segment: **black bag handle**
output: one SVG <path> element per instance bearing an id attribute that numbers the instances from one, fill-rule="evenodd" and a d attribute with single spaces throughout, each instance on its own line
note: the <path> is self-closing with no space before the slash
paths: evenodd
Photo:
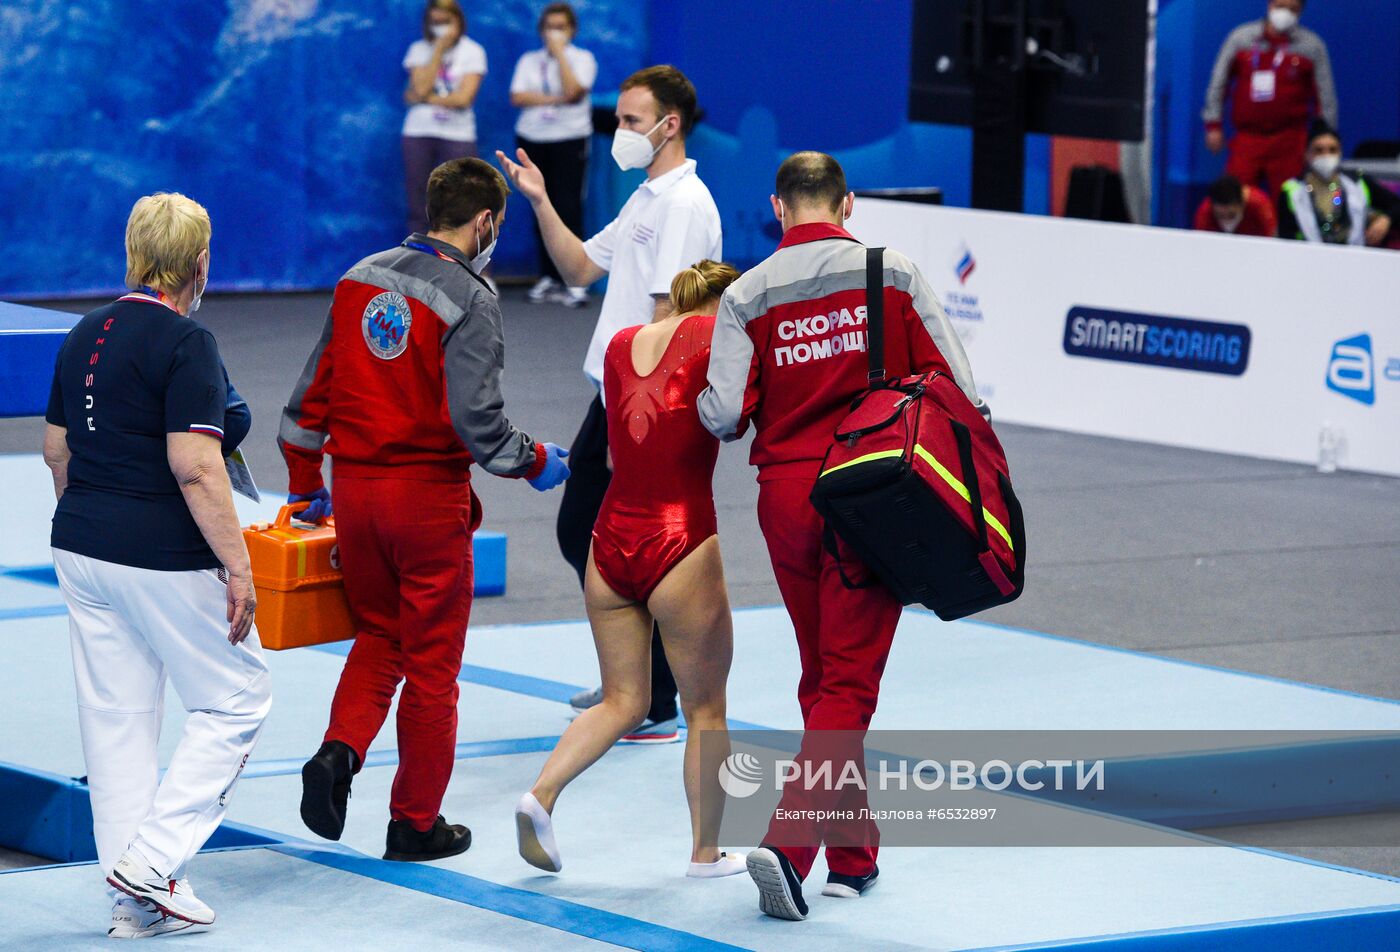
<path id="1" fill-rule="evenodd" d="M 839 550 L 837 537 L 829 522 L 823 522 L 823 545 L 832 557 L 844 587 L 851 590 L 859 590 L 873 587 L 879 582 L 874 576 L 862 583 L 854 582 L 846 575 Z"/>
<path id="2" fill-rule="evenodd" d="M 989 551 L 989 543 L 979 481 L 973 459 L 970 428 L 955 419 L 949 419 L 958 448 L 963 482 L 968 493 L 974 525 L 977 531 L 982 551 Z"/>
<path id="3" fill-rule="evenodd" d="M 884 312 L 884 247 L 866 248 L 867 340 L 868 364 L 868 382 L 873 385 L 885 381 Z"/>

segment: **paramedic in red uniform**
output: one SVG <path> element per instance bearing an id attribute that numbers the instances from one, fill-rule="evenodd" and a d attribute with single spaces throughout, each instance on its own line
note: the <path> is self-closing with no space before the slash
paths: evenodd
<path id="1" fill-rule="evenodd" d="M 1337 124 L 1337 99 L 1327 46 L 1317 34 L 1298 25 L 1306 0 L 1269 0 L 1266 18 L 1241 25 L 1228 36 L 1217 57 L 1203 111 L 1208 147 L 1218 154 L 1226 145 L 1223 122 L 1227 94 L 1230 98 L 1232 122 L 1236 133 L 1230 144 L 1226 171 L 1246 186 L 1264 184 L 1271 199 L 1276 199 L 1284 182 L 1299 172 L 1299 157 L 1306 147 L 1308 126 L 1313 118 L 1321 117 L 1335 128 Z"/>
<path id="2" fill-rule="evenodd" d="M 338 283 L 324 330 L 285 410 L 278 440 L 289 468 L 291 501 L 310 500 L 310 520 L 331 513 L 331 497 L 322 480 L 322 454 L 332 457 L 338 538 L 346 591 L 358 633 L 338 684 L 322 748 L 303 768 L 302 818 L 313 831 L 332 840 L 341 837 L 352 774 L 358 771 L 402 681 L 397 717 L 399 766 L 391 792 L 386 860 L 430 860 L 464 852 L 472 841 L 468 828 L 447 823 L 438 812 L 452 771 L 456 741 L 458 681 L 472 596 L 472 534 L 482 517 L 468 477 L 473 461 L 493 475 L 527 479 L 536 490 L 549 490 L 568 477 L 567 451 L 531 440 L 505 417 L 502 398 L 503 340 L 498 300 L 481 276 L 502 225 L 508 188 L 500 172 L 477 158 L 445 162 L 431 173 L 426 193 L 429 230 L 356 264 Z"/>
<path id="3" fill-rule="evenodd" d="M 702 420 L 712 433 L 725 440 L 737 439 L 751 420 L 757 430 L 749 457 L 759 471 L 758 523 L 767 543 L 777 582 L 797 636 L 802 670 L 797 692 L 806 731 L 865 732 L 876 707 L 879 684 L 902 606 L 882 585 L 853 589 L 843 585 L 838 564 L 823 548 L 823 522 L 808 500 L 822 460 L 852 400 L 866 388 L 868 368 L 865 350 L 866 250 L 842 227 L 855 203 L 840 165 L 830 155 L 800 151 L 781 164 L 771 204 L 784 232 L 777 252 L 729 286 L 718 308 L 706 389 L 697 400 Z M 964 351 L 944 311 L 924 279 L 906 257 L 890 249 L 885 256 L 886 364 L 892 376 L 939 371 L 950 374 L 974 404 L 982 408 Z M 811 822 L 799 829 L 771 827 L 763 845 L 749 854 L 748 868 L 760 891 L 760 909 L 778 918 L 803 919 L 807 913 L 800 887 L 829 828 Z M 878 831 L 868 830 L 860 844 L 827 846 L 828 879 L 824 896 L 857 897 L 875 881 Z M 848 575 L 867 573 L 845 553 L 842 562 Z"/>

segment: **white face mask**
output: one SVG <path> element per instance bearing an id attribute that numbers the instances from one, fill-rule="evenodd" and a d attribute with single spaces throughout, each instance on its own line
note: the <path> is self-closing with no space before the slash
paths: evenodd
<path id="1" fill-rule="evenodd" d="M 567 30 L 551 29 L 544 32 L 544 36 L 547 43 L 554 42 L 562 44 L 567 44 L 568 40 L 568 34 Z"/>
<path id="2" fill-rule="evenodd" d="M 197 288 L 189 309 L 189 313 L 192 314 L 198 311 L 202 302 L 202 297 L 208 285 L 208 265 L 206 260 L 206 266 L 204 280 Z"/>
<path id="3" fill-rule="evenodd" d="M 1283 7 L 1271 7 L 1268 14 L 1269 23 L 1276 32 L 1286 33 L 1292 30 L 1299 23 L 1299 16 L 1291 10 Z"/>
<path id="4" fill-rule="evenodd" d="M 646 135 L 631 130 L 619 129 L 615 134 L 610 153 L 621 170 L 642 169 L 648 167 L 657 153 L 665 144 L 665 140 L 659 145 L 653 147 L 648 136 L 663 125 L 667 118 L 663 117 Z"/>
<path id="5" fill-rule="evenodd" d="M 1228 218 L 1217 218 L 1217 223 L 1223 232 L 1231 234 L 1235 233 L 1243 222 L 1243 214 Z"/>
<path id="6" fill-rule="evenodd" d="M 452 27 L 450 24 L 435 24 L 430 27 L 434 39 L 440 40 L 451 33 Z"/>
<path id="7" fill-rule="evenodd" d="M 490 220 L 492 238 L 491 242 L 483 249 L 481 246 L 480 235 L 477 236 L 477 254 L 471 261 L 471 267 L 478 275 L 488 266 L 497 243 L 497 237 L 493 216 Z"/>
<path id="8" fill-rule="evenodd" d="M 1318 176 L 1325 180 L 1330 181 L 1337 172 L 1340 166 L 1341 159 L 1339 155 L 1322 155 L 1312 160 L 1311 166 Z"/>

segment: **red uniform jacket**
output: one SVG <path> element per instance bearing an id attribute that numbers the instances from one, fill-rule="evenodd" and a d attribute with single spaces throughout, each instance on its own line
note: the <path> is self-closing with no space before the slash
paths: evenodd
<path id="1" fill-rule="evenodd" d="M 814 479 L 837 426 L 848 411 L 851 401 L 867 387 L 865 248 L 839 226 L 815 222 L 790 227 L 775 254 L 742 276 L 724 294 L 717 315 L 708 374 L 709 388 L 698 397 L 701 419 L 712 433 L 723 439 L 737 439 L 751 419 L 757 430 L 750 461 L 760 468 L 760 480 L 789 476 L 810 476 Z M 964 350 L 945 313 L 923 277 L 904 255 L 889 249 L 885 254 L 886 367 L 890 377 L 939 370 L 949 373 L 974 403 L 982 407 Z"/>
<path id="2" fill-rule="evenodd" d="M 374 255 L 355 265 L 337 284 L 326 326 L 284 411 L 278 441 L 289 469 L 291 493 L 307 494 L 322 487 L 321 458 L 328 452 L 337 475 L 452 481 L 466 479 L 473 460 L 495 475 L 532 478 L 544 468 L 544 448 L 512 426 L 504 414 L 499 384 L 505 354 L 497 299 L 455 247 L 417 234 L 408 240 L 427 251 L 403 246 Z"/>
<path id="3" fill-rule="evenodd" d="M 1202 117 L 1208 128 L 1218 129 L 1222 126 L 1225 100 L 1230 92 L 1232 121 L 1238 130 L 1268 135 L 1292 128 L 1305 128 L 1310 118 L 1319 115 L 1335 128 L 1337 124 L 1337 99 L 1327 46 L 1315 32 L 1297 26 L 1286 35 L 1277 34 L 1262 20 L 1241 25 L 1230 34 L 1217 56 Z M 1256 85 L 1255 73 L 1274 72 L 1274 77 Z"/>

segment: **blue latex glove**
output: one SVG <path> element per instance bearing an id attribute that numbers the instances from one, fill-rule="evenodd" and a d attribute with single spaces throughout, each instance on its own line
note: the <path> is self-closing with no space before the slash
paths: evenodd
<path id="1" fill-rule="evenodd" d="M 288 499 L 289 504 L 307 501 L 311 503 L 309 507 L 298 514 L 296 518 L 309 523 L 319 523 L 333 514 L 331 495 L 327 488 L 323 487 L 312 494 L 289 494 Z"/>
<path id="2" fill-rule="evenodd" d="M 564 482 L 568 478 L 570 471 L 566 458 L 570 455 L 568 451 L 552 443 L 545 443 L 546 457 L 545 465 L 540 474 L 529 481 L 532 487 L 538 491 L 544 492 L 552 489 Z"/>

